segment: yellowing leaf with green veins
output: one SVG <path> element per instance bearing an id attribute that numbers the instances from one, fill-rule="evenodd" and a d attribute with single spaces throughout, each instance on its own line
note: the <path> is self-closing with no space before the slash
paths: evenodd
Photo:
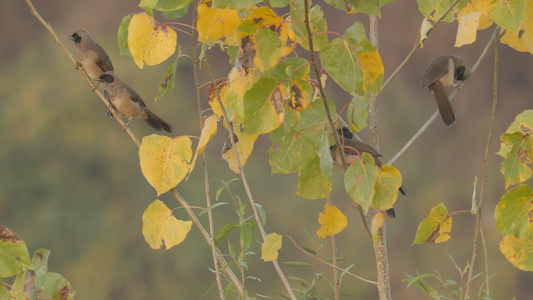
<path id="1" fill-rule="evenodd" d="M 143 138 L 139 153 L 141 169 L 144 176 L 147 180 L 156 190 L 158 195 L 166 192 L 175 186 L 184 179 L 189 170 L 189 163 L 192 157 L 191 140 L 187 137 L 179 137 L 173 138 L 152 134 Z"/>
<path id="2" fill-rule="evenodd" d="M 321 226 L 317 231 L 317 237 L 322 239 L 329 235 L 333 235 L 338 233 L 342 231 L 347 225 L 347 219 L 345 215 L 335 206 L 331 206 L 328 204 L 326 204 L 323 212 L 319 212 L 319 216 L 318 221 Z"/>
<path id="3" fill-rule="evenodd" d="M 278 259 L 278 250 L 281 249 L 282 243 L 282 236 L 275 233 L 271 233 L 266 236 L 261 248 L 261 258 L 265 261 L 273 261 Z"/>
<path id="4" fill-rule="evenodd" d="M 533 233 L 533 222 L 531 222 L 531 217 L 533 214 L 533 189 L 527 185 L 522 184 L 506 192 L 499 202 L 494 212 L 497 230 L 503 235 L 514 235 L 517 239 L 522 239 L 532 235 Z"/>
<path id="5" fill-rule="evenodd" d="M 389 165 L 383 165 L 378 171 L 378 178 L 375 183 L 375 194 L 371 204 L 372 207 L 381 210 L 387 210 L 392 208 L 397 198 L 399 189 L 401 185 L 402 180 L 400 172 L 394 167 Z"/>
<path id="6" fill-rule="evenodd" d="M 361 154 L 361 158 L 358 158 L 349 168 L 345 174 L 344 178 L 345 188 L 348 193 L 355 203 L 361 206 L 366 213 L 372 205 L 372 202 L 376 193 L 376 181 L 378 178 L 378 168 L 375 164 L 374 160 L 371 155 L 365 152 Z"/>
<path id="7" fill-rule="evenodd" d="M 501 37 L 501 42 L 508 45 L 514 49 L 518 51 L 533 53 L 533 6 L 530 2 L 526 7 L 525 15 L 523 20 L 518 30 L 507 30 L 503 31 L 503 35 Z"/>
<path id="8" fill-rule="evenodd" d="M 381 87 L 384 74 L 384 69 L 382 61 L 380 56 L 378 52 L 372 44 L 365 38 L 358 43 L 356 53 L 360 69 L 363 75 L 362 82 L 362 87 L 365 93 L 376 93 L 381 91 Z"/>
<path id="9" fill-rule="evenodd" d="M 145 63 L 148 65 L 156 65 L 162 62 L 172 55 L 175 52 L 177 43 L 177 35 L 174 30 L 164 25 L 157 23 L 154 19 L 143 12 L 133 16 L 128 27 L 128 46 L 135 63 L 142 69 Z"/>
<path id="10" fill-rule="evenodd" d="M 360 131 L 368 126 L 367 122 L 368 116 L 369 96 L 370 95 L 366 94 L 362 96 L 356 94 L 353 97 L 348 107 L 347 112 L 348 121 L 357 132 Z"/>
<path id="11" fill-rule="evenodd" d="M 461 47 L 462 45 L 469 44 L 475 42 L 479 25 L 479 19 L 482 13 L 478 12 L 474 12 L 467 15 L 461 16 L 459 19 L 459 26 L 457 32 L 456 38 L 455 47 Z"/>
<path id="12" fill-rule="evenodd" d="M 519 239 L 512 235 L 505 235 L 499 245 L 500 250 L 507 260 L 517 268 L 524 271 L 533 271 L 533 240 L 531 236 L 525 239 Z"/>
<path id="13" fill-rule="evenodd" d="M 199 36 L 198 37 L 198 41 L 206 43 L 217 43 L 223 41 L 225 45 L 232 45 L 237 46 L 239 45 L 237 37 L 237 28 L 241 21 L 237 11 L 232 9 L 222 9 L 210 8 L 211 3 L 203 1 L 198 6 L 198 14 L 197 27 Z"/>
<path id="14" fill-rule="evenodd" d="M 331 177 L 325 177 L 320 168 L 320 159 L 318 155 L 307 165 L 299 171 L 298 187 L 297 194 L 303 197 L 310 199 L 319 199 L 323 198 L 327 196 L 331 190 Z M 329 148 L 328 150 L 328 154 L 331 160 L 331 156 L 329 154 Z"/>
<path id="15" fill-rule="evenodd" d="M 234 67 L 230 72 L 228 79 L 228 86 L 226 94 L 226 99 L 222 98 L 229 120 L 236 122 L 243 122 L 244 118 L 244 107 L 243 100 L 244 96 L 264 74 L 256 70 L 252 70 L 248 73 L 240 72 L 241 69 Z"/>
<path id="16" fill-rule="evenodd" d="M 190 165 L 190 169 L 189 174 L 194 169 L 196 160 L 198 156 L 203 152 L 207 144 L 215 135 L 217 131 L 217 126 L 219 119 L 217 115 L 211 115 L 205 120 L 203 125 L 199 142 L 194 156 Z"/>
<path id="17" fill-rule="evenodd" d="M 154 249 L 162 249 L 167 250 L 181 243 L 186 237 L 192 226 L 192 221 L 184 221 L 176 219 L 172 214 L 172 212 L 164 203 L 159 200 L 154 200 L 145 211 L 142 218 L 143 224 L 142 232 L 146 242 Z"/>
<path id="18" fill-rule="evenodd" d="M 373 243 L 376 244 L 379 242 L 379 232 L 382 227 L 386 217 L 384 213 L 379 212 L 372 218 L 371 227 L 371 231 L 372 235 Z"/>
<path id="19" fill-rule="evenodd" d="M 452 226 L 452 219 L 449 215 L 447 209 L 441 202 L 438 206 L 433 207 L 428 217 L 423 220 L 419 225 L 413 245 L 415 244 L 428 243 L 439 243 L 447 241 L 451 238 L 450 234 Z"/>
<path id="20" fill-rule="evenodd" d="M 248 134 L 240 131 L 240 124 L 234 124 L 233 128 L 235 135 L 235 139 L 237 150 L 239 154 L 240 160 L 243 168 L 245 164 L 253 149 L 254 143 L 259 135 L 255 134 Z M 227 161 L 229 168 L 239 175 L 240 171 L 239 166 L 237 161 L 235 152 L 232 147 L 229 137 L 226 140 L 222 153 L 222 158 Z"/>

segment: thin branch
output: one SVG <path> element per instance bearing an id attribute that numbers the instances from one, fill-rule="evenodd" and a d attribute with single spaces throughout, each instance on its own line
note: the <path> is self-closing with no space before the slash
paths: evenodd
<path id="1" fill-rule="evenodd" d="M 340 155 L 343 166 L 347 166 L 345 156 L 343 151 L 339 151 L 342 149 L 342 145 L 336 132 L 335 125 L 333 121 L 324 90 L 320 77 L 320 73 L 318 69 L 315 57 L 314 50 L 314 45 L 309 22 L 309 5 L 308 0 L 301 0 L 304 1 L 304 14 L 306 31 L 309 38 L 309 46 L 310 58 L 317 81 L 317 83 L 320 94 L 321 99 L 324 105 L 329 126 L 333 132 L 333 135 L 338 151 L 337 155 Z"/>
<path id="2" fill-rule="evenodd" d="M 421 47 L 423 43 L 427 38 L 430 32 L 442 21 L 455 6 L 459 1 L 460 0 L 456 0 L 455 2 L 451 4 L 449 8 L 446 11 L 433 25 L 429 30 L 425 33 L 426 37 L 420 40 L 404 60 L 397 68 L 389 77 L 382 86 L 382 90 L 384 89 L 397 74 L 405 65 L 419 48 Z"/>
<path id="3" fill-rule="evenodd" d="M 229 120 L 228 116 L 218 90 L 216 86 L 215 80 L 212 73 L 208 62 L 206 57 L 204 57 L 204 61 L 209 75 L 212 82 L 215 87 L 216 97 L 219 104 L 222 109 L 224 117 L 224 121 L 229 132 L 230 140 L 235 156 L 246 193 L 250 202 L 253 213 L 258 227 L 262 237 L 263 241 L 266 239 L 266 233 L 259 213 L 253 196 L 246 178 L 240 158 L 240 155 L 236 146 L 235 137 L 232 124 Z M 285 287 L 287 292 L 293 300 L 297 299 L 292 290 L 292 289 L 277 260 L 272 261 L 272 262 L 277 272 Z"/>
<path id="4" fill-rule="evenodd" d="M 200 128 L 203 128 L 202 109 L 200 98 L 200 89 L 198 75 L 198 63 L 196 54 L 195 39 L 195 29 L 193 26 L 189 26 L 191 30 L 190 36 L 191 36 L 192 53 L 193 71 L 196 89 L 196 100 L 198 109 Z M 217 285 L 219 296 L 221 300 L 224 300 L 224 289 L 221 278 L 219 263 L 217 259 L 217 247 L 211 247 L 212 254 L 215 271 L 215 278 Z M 203 158 L 204 179 L 206 198 L 206 203 L 207 207 L 211 207 L 211 194 L 210 190 L 207 157 L 207 151 L 203 151 L 202 160 Z M 214 238 L 215 234 L 212 210 L 211 209 L 207 211 L 209 226 L 210 244 L 215 246 Z M 197 5 L 195 5 L 195 9 L 193 11 L 193 23 L 196 13 L 197 15 Z M 188 26 L 188 25 L 183 24 L 184 26 Z"/>
<path id="5" fill-rule="evenodd" d="M 391 165 L 395 163 L 411 145 L 414 141 L 420 137 L 427 129 L 432 122 L 440 115 L 438 109 L 415 134 L 404 146 L 387 164 Z M 491 38 L 485 47 L 483 51 L 478 59 L 476 63 L 471 70 L 471 74 L 473 75 L 482 61 L 486 55 L 492 44 L 495 40 L 499 33 L 500 29 L 501 28 L 497 27 L 494 32 Z M 464 81 L 450 94 L 449 99 L 451 102 L 460 89 L 472 76 L 470 78 Z"/>
<path id="6" fill-rule="evenodd" d="M 498 42 L 495 38 L 500 33 L 500 27 L 497 27 L 493 35 L 494 51 L 494 66 L 493 101 L 492 112 L 491 112 L 489 124 L 489 130 L 483 165 L 483 177 L 482 186 L 480 194 L 480 198 L 478 204 L 478 210 L 476 214 L 476 223 L 475 232 L 473 240 L 473 244 L 472 255 L 469 268 L 467 284 L 465 292 L 465 299 L 468 299 L 472 281 L 473 271 L 477 254 L 477 241 L 480 234 L 480 227 L 482 211 L 482 204 L 488 175 L 487 172 L 488 159 L 494 132 L 494 117 L 496 112 L 496 108 L 498 100 L 498 68 L 499 64 L 498 55 Z M 485 262 L 486 269 L 488 269 L 487 262 Z M 487 259 L 485 252 L 485 260 Z M 487 282 L 488 284 L 488 277 Z"/>

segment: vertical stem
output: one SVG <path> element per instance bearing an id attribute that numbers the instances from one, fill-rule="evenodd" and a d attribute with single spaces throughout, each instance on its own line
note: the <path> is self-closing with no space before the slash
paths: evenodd
<path id="1" fill-rule="evenodd" d="M 475 261 L 477 254 L 477 243 L 480 232 L 480 227 L 482 211 L 481 206 L 483 200 L 487 177 L 487 163 L 492 139 L 494 131 L 494 119 L 497 103 L 498 83 L 497 79 L 498 71 L 498 41 L 495 37 L 499 35 L 500 30 L 498 27 L 493 34 L 492 38 L 494 43 L 494 73 L 493 94 L 493 104 L 490 118 L 489 131 L 484 160 L 483 167 L 483 176 L 482 187 L 480 193 L 480 198 L 478 202 L 478 209 L 476 213 L 476 224 L 473 242 L 472 256 L 470 262 L 467 284 L 465 291 L 465 299 L 468 299 L 470 291 Z M 488 265 L 485 263 L 486 270 L 488 271 Z M 486 253 L 485 251 L 485 261 L 486 259 Z M 488 272 L 487 272 L 486 276 L 488 276 Z M 487 279 L 487 285 L 488 283 L 488 278 Z"/>
<path id="2" fill-rule="evenodd" d="M 382 300 L 386 300 L 390 299 L 390 292 L 389 269 L 386 242 L 386 221 L 378 232 L 379 240 L 374 246 L 378 279 L 378 288 L 379 298 Z M 379 151 L 379 136 L 378 115 L 377 111 L 378 109 L 378 93 L 374 93 L 370 94 L 369 115 L 369 119 L 371 139 L 372 146 Z M 370 16 L 370 41 L 378 51 L 378 20 L 377 16 Z"/>
<path id="3" fill-rule="evenodd" d="M 212 210 L 208 210 L 207 215 L 208 215 L 209 229 L 210 240 L 212 255 L 215 271 L 215 276 L 220 300 L 224 300 L 224 289 L 221 278 L 219 263 L 217 259 L 217 251 L 214 240 L 215 231 L 214 230 L 214 222 L 212 212 Z M 195 30 L 191 28 L 191 41 L 192 49 L 193 71 L 196 89 L 196 100 L 198 109 L 200 129 L 203 126 L 201 101 L 200 100 L 200 86 L 198 76 L 198 63 L 196 54 L 195 35 Z M 202 155 L 204 174 L 204 179 L 206 198 L 206 208 L 211 206 L 209 179 L 207 161 L 207 153 L 205 150 Z M 197 12 L 196 8 L 193 12 L 193 23 Z M 195 2 L 195 9 L 197 6 L 197 2 Z"/>

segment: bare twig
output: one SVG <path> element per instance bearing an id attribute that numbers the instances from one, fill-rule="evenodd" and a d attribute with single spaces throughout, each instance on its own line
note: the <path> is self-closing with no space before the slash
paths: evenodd
<path id="1" fill-rule="evenodd" d="M 480 228 L 482 212 L 482 204 L 488 175 L 487 172 L 488 159 L 494 132 L 494 119 L 498 97 L 498 67 L 499 63 L 498 56 L 498 40 L 496 39 L 501 29 L 497 27 L 494 32 L 492 41 L 494 45 L 494 68 L 493 75 L 494 73 L 493 94 L 493 104 L 491 114 L 489 120 L 489 130 L 483 165 L 483 177 L 482 186 L 478 203 L 478 210 L 476 214 L 476 223 L 475 232 L 473 240 L 473 244 L 472 255 L 469 268 L 467 284 L 465 292 L 465 298 L 468 300 L 472 281 L 473 271 L 477 254 L 477 241 L 480 234 Z M 488 270 L 487 258 L 487 254 L 485 251 L 485 268 Z M 488 271 L 487 272 L 487 285 L 488 283 Z"/>

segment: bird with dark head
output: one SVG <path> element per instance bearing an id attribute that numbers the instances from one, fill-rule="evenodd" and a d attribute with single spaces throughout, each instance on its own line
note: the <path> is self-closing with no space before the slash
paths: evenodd
<path id="1" fill-rule="evenodd" d="M 87 30 L 83 29 L 79 29 L 68 37 L 75 42 L 76 50 L 78 56 L 79 64 L 82 65 L 91 77 L 97 78 L 107 71 L 113 71 L 113 66 L 109 57 L 103 48 L 91 38 Z"/>
<path id="2" fill-rule="evenodd" d="M 342 160 L 336 144 L 330 147 L 330 152 L 335 165 L 342 169 L 345 172 L 349 166 L 358 160 L 360 155 L 366 152 L 372 156 L 376 165 L 380 168 L 382 167 L 382 163 L 379 158 L 383 156 L 376 151 L 376 150 L 369 145 L 358 140 L 352 132 L 351 133 L 347 127 L 342 127 L 337 129 L 337 133 L 341 144 L 347 166 L 343 168 Z M 396 216 L 393 208 L 387 210 L 387 215 L 392 218 Z M 406 188 L 402 185 L 398 190 L 404 195 L 406 195 Z"/>
<path id="3" fill-rule="evenodd" d="M 139 117 L 143 118 L 149 126 L 157 130 L 164 130 L 171 133 L 171 126 L 165 121 L 154 113 L 147 109 L 145 104 L 141 97 L 132 89 L 119 79 L 113 71 L 106 71 L 102 75 L 96 79 L 101 83 L 112 106 L 117 109 L 120 114 L 129 118 L 130 121 L 124 126 L 127 127 L 132 120 Z"/>
<path id="4" fill-rule="evenodd" d="M 470 67 L 466 59 L 460 56 L 450 55 L 444 55 L 431 62 L 424 72 L 422 82 L 422 87 L 427 86 L 434 95 L 442 118 L 444 122 L 447 126 L 451 126 L 456 120 L 451 104 L 445 91 L 444 87 L 456 86 L 470 77 L 471 73 Z"/>

